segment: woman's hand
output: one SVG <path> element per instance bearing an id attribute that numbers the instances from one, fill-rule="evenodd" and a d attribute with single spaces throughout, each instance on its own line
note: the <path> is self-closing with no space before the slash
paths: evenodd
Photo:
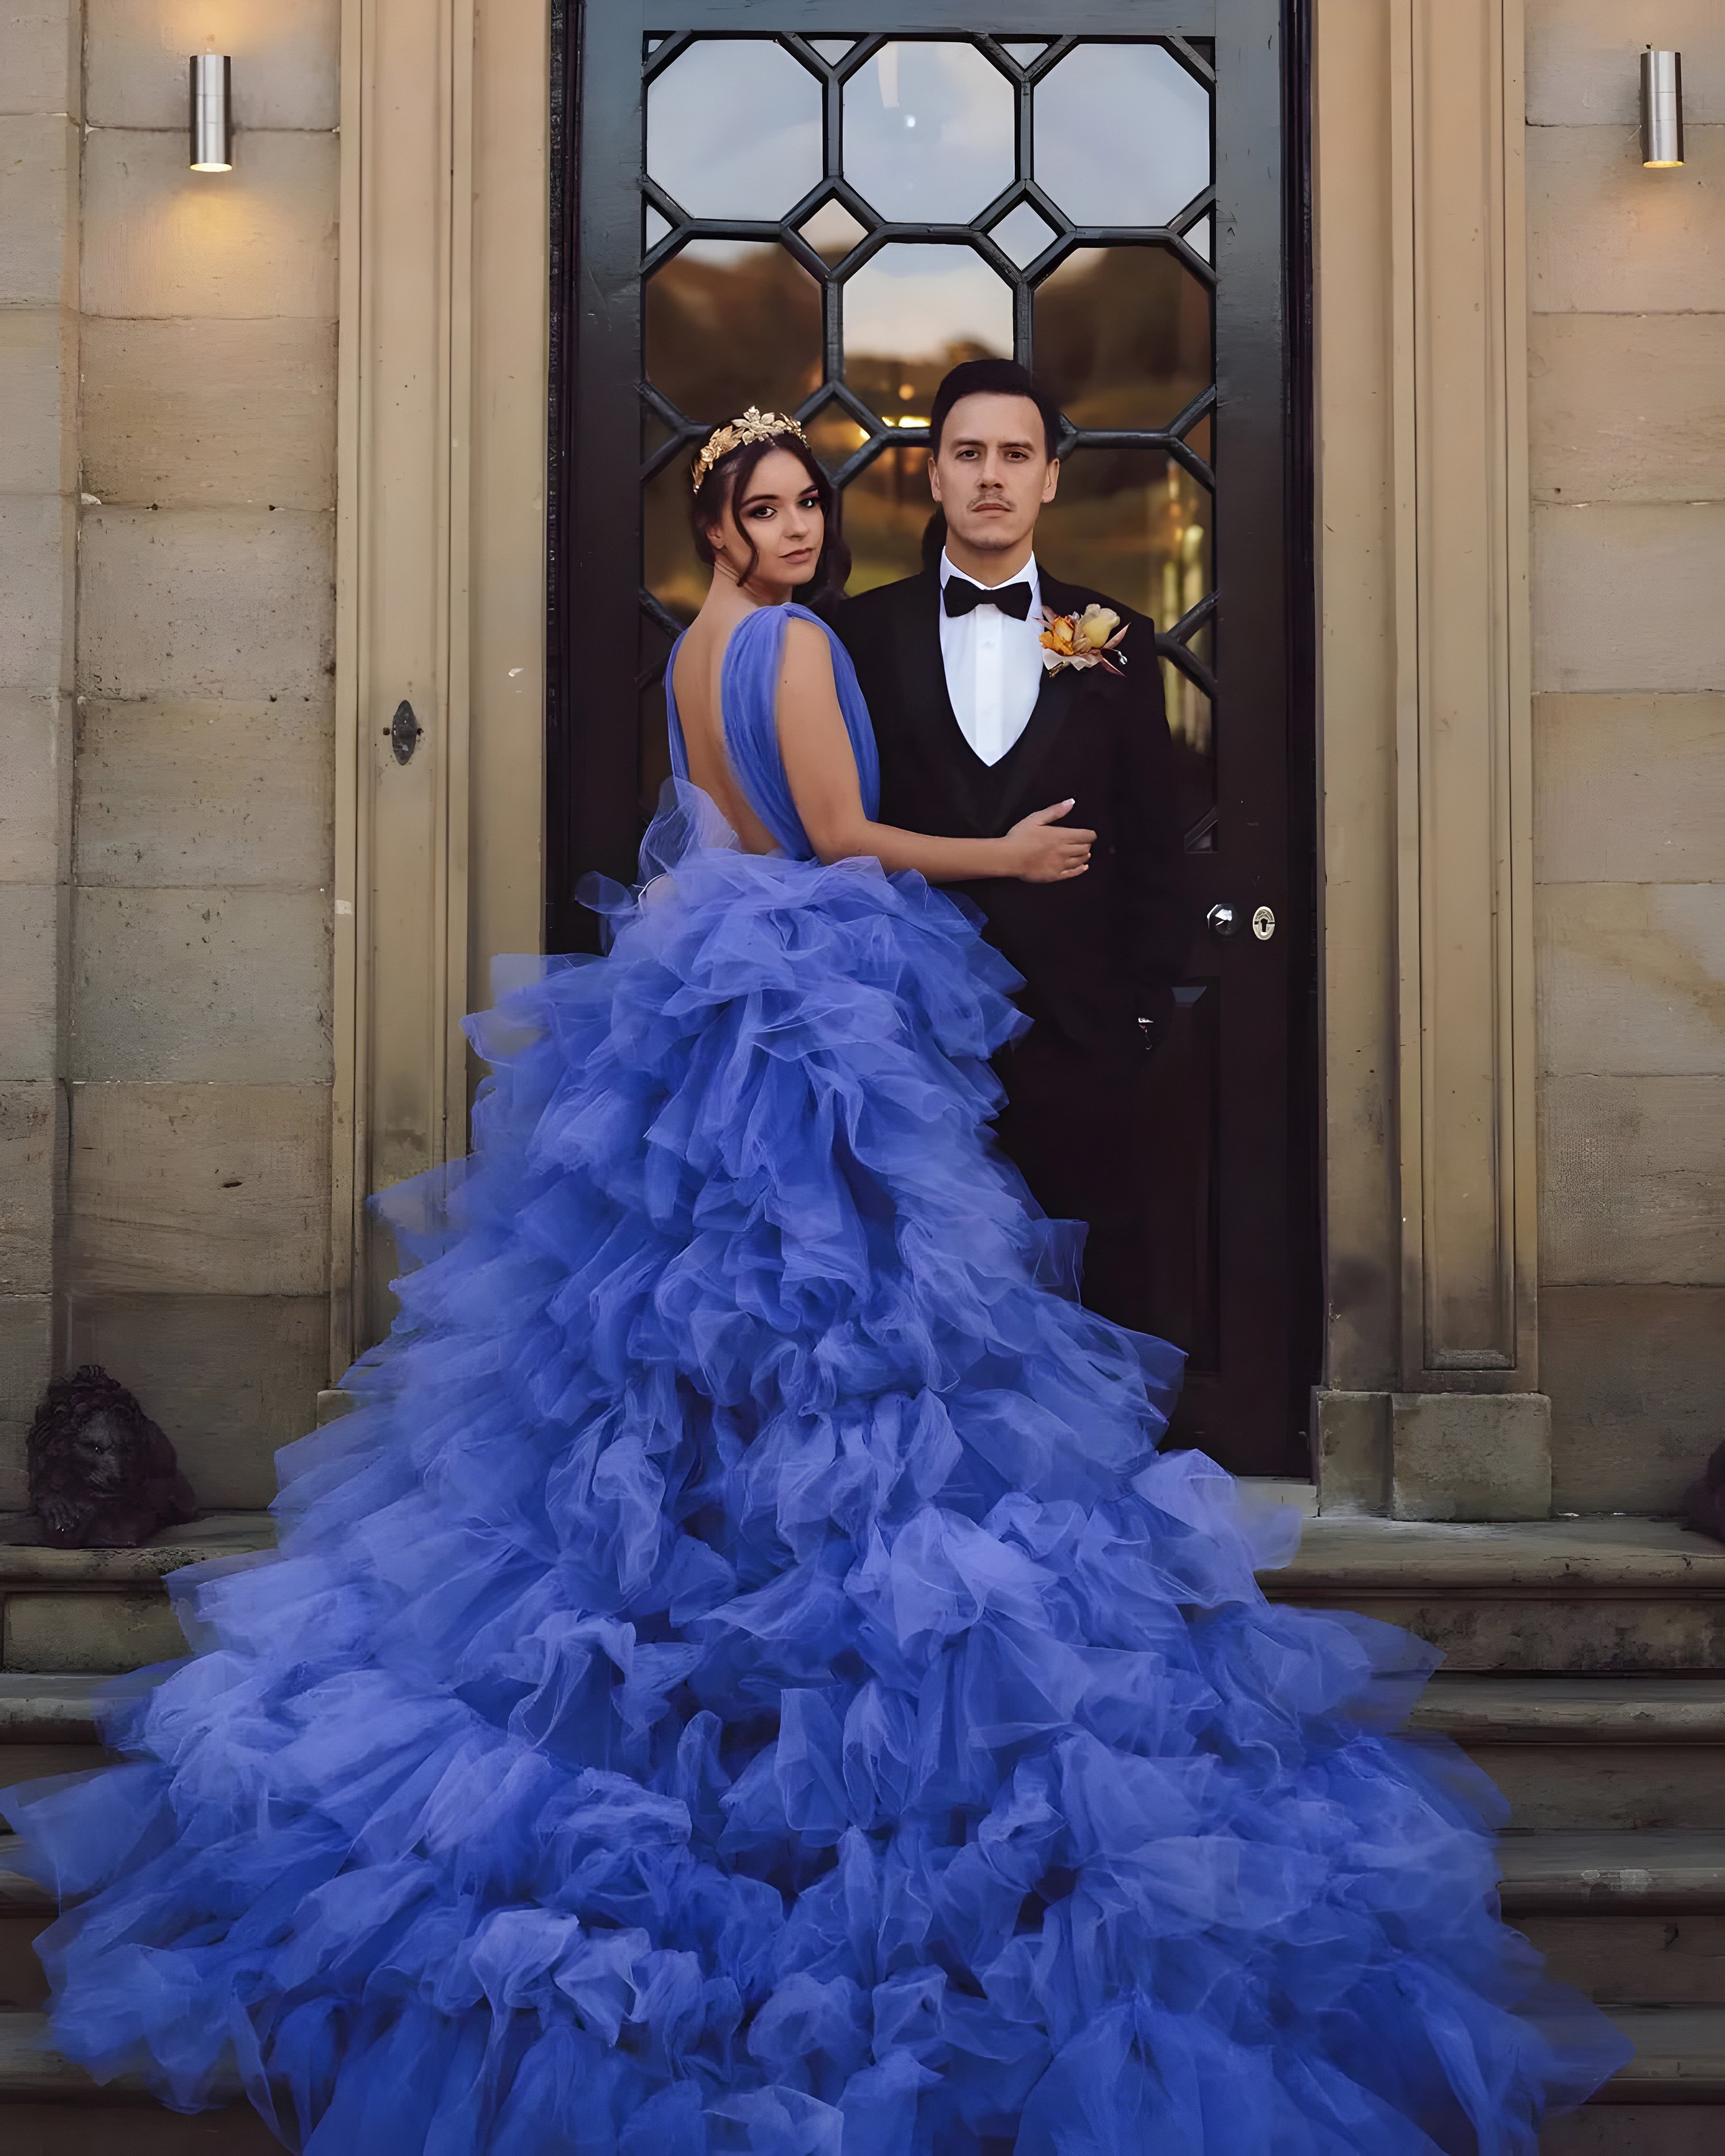
<path id="1" fill-rule="evenodd" d="M 1013 827 L 1002 843 L 1012 864 L 1004 873 L 1019 879 L 1038 883 L 1068 880 L 1086 872 L 1096 834 L 1093 830 L 1065 825 L 1060 822 L 1075 806 L 1070 798 L 1027 816 Z"/>

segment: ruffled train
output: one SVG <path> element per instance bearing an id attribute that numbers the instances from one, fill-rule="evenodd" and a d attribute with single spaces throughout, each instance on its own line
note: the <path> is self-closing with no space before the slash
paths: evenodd
<path id="1" fill-rule="evenodd" d="M 1434 1657 L 1388 1627 L 1266 1605 L 1253 1573 L 1290 1549 L 1298 1522 L 1257 1510 L 1201 1455 L 1158 1452 L 1180 1358 L 1087 1315 L 1070 1296 L 1073 1249 L 985 1142 L 1013 978 L 956 906 L 914 878 L 739 854 L 688 792 L 655 829 L 659 874 L 638 901 L 614 891 L 611 955 L 552 965 L 474 1029 L 494 1065 L 463 1174 L 396 1194 L 395 1224 L 419 1254 L 392 1339 L 349 1375 L 358 1409 L 282 1455 L 280 1556 L 201 1566 L 172 1583 L 196 1656 L 116 1687 L 110 1732 L 127 1764 L 11 1792 L 5 1808 L 68 1909 L 45 1939 L 58 2043 L 101 2076 L 141 2067 L 176 2107 L 208 2103 L 236 2076 L 285 2141 L 325 2156 L 1530 2156 L 1544 2103 L 1583 2097 L 1622 2056 L 1593 2009 L 1543 1987 L 1538 1957 L 1496 1917 L 1492 1789 L 1452 1748 L 1396 1736 Z"/>

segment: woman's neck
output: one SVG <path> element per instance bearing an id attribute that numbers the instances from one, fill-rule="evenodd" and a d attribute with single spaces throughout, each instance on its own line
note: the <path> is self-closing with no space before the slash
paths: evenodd
<path id="1" fill-rule="evenodd" d="M 740 580 L 724 561 L 715 562 L 709 593 L 701 609 L 734 614 L 785 604 L 791 599 L 794 588 L 788 584 L 780 588 L 752 577 L 746 582 Z"/>

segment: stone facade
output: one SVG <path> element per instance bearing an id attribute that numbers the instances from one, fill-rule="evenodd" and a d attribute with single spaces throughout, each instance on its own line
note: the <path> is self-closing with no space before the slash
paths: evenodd
<path id="1" fill-rule="evenodd" d="M 272 1450 L 307 1426 L 327 1364 L 339 0 L 280 0 L 243 8 L 213 0 L 19 0 L 0 13 L 0 401 L 13 416 L 0 455 L 0 581 L 21 598 L 0 652 L 7 783 L 0 942 L 4 1235 L 2 1506 L 19 1499 L 21 1424 L 51 1363 L 100 1359 L 133 1387 L 171 1433 L 206 1505 L 259 1506 L 273 1494 Z M 187 55 L 211 46 L 234 54 L 236 169 L 218 177 L 186 169 Z"/>
<path id="2" fill-rule="evenodd" d="M 1530 483 L 1532 490 L 1537 902 L 1540 1054 L 1542 1383 L 1553 1400 L 1554 1504 L 1566 1511 L 1666 1510 L 1725 1432 L 1725 13 L 1712 0 L 1529 0 L 1527 47 L 1530 280 Z M 1644 171 L 1639 157 L 1635 54 L 1646 42 L 1683 51 L 1688 162 L 1677 171 Z"/>

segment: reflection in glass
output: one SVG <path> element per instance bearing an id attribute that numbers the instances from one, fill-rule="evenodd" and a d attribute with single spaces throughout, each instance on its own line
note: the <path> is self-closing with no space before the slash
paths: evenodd
<path id="1" fill-rule="evenodd" d="M 819 80 L 787 50 L 769 39 L 701 40 L 684 51 L 649 85 L 647 97 L 647 169 L 652 178 L 694 218 L 778 219 L 819 183 L 823 170 L 822 88 Z"/>
<path id="2" fill-rule="evenodd" d="M 829 403 L 805 424 L 805 433 L 818 459 L 829 472 L 834 472 L 869 439 L 867 434 L 839 403 Z"/>
<path id="3" fill-rule="evenodd" d="M 971 46 L 944 44 L 894 43 L 883 47 L 845 86 L 845 157 L 846 177 L 888 218 L 903 222 L 962 223 L 974 216 L 1011 183 L 1014 171 L 1014 92 L 1007 79 Z"/>
<path id="4" fill-rule="evenodd" d="M 855 393 L 891 424 L 926 426 L 934 391 L 945 371 L 962 360 L 984 356 L 1010 357 L 1013 348 L 1012 295 L 1009 287 L 967 246 L 901 243 L 885 247 L 845 284 L 843 302 L 847 382 Z"/>
<path id="5" fill-rule="evenodd" d="M 1211 297 L 1206 287 L 1163 247 L 1083 249 L 1066 258 L 1038 287 L 1033 301 L 1035 368 L 1074 425 L 1111 431 L 1166 428 L 1211 381 Z"/>
<path id="6" fill-rule="evenodd" d="M 1015 265 L 1022 269 L 1040 255 L 1055 238 L 1055 232 L 1044 218 L 1027 203 L 1021 203 L 991 228 L 991 236 Z"/>
<path id="7" fill-rule="evenodd" d="M 854 557 L 847 588 L 854 595 L 916 573 L 922 566 L 921 541 L 934 508 L 927 476 L 927 449 L 907 444 L 885 449 L 848 485 L 844 495 L 844 534 Z"/>
<path id="8" fill-rule="evenodd" d="M 866 235 L 866 229 L 837 198 L 828 200 L 798 228 L 803 236 L 825 262 L 834 264 L 845 258 Z"/>
<path id="9" fill-rule="evenodd" d="M 645 365 L 649 381 L 691 418 L 714 426 L 754 405 L 791 411 L 820 385 L 823 363 L 819 286 L 782 246 L 760 242 L 696 241 L 684 247 L 648 280 L 644 311 Z"/>
<path id="10" fill-rule="evenodd" d="M 1210 496 L 1177 462 L 1158 449 L 1076 449 L 1065 459 L 1057 498 L 1044 511 L 1039 529 L 1039 552 L 1065 578 L 1123 600 L 1165 630 L 1172 629 L 1212 588 L 1213 518 Z M 1188 828 L 1214 803 L 1213 738 L 1209 704 L 1200 690 L 1165 660 L 1163 664 L 1169 721 L 1177 747 L 1184 823 Z M 1210 629 L 1207 624 L 1188 643 L 1194 656 L 1209 664 Z"/>
<path id="11" fill-rule="evenodd" d="M 637 757 L 638 811 L 644 829 L 655 811 L 662 788 L 671 774 L 663 672 L 672 641 L 657 623 L 640 614 L 638 648 L 638 676 L 644 683 L 639 699 Z"/>
<path id="12" fill-rule="evenodd" d="M 1083 227 L 1163 226 L 1211 181 L 1209 93 L 1163 49 L 1156 45 L 1088 44 L 1074 50 L 1036 87 L 1034 105 L 1034 162 L 1036 178 L 1074 221 Z"/>
<path id="13" fill-rule="evenodd" d="M 661 470 L 644 486 L 643 498 L 643 579 L 647 588 L 680 623 L 692 621 L 706 595 L 711 574 L 695 551 L 688 516 L 691 495 L 689 461 L 679 456 Z"/>

